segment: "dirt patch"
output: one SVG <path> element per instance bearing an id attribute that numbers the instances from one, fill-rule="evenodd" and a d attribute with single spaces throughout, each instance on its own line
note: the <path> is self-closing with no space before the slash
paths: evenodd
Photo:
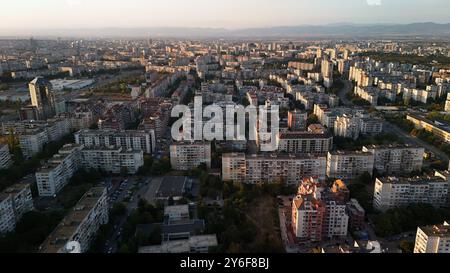
<path id="1" fill-rule="evenodd" d="M 259 249 L 264 249 L 270 252 L 284 252 L 284 250 L 281 238 L 279 221 L 278 212 L 276 205 L 276 201 L 274 197 L 270 196 L 264 196 L 257 199 L 250 204 L 247 214 L 248 218 L 257 228 L 257 232 L 255 240 L 253 244 Z M 262 245 L 265 248 L 261 248 Z"/>

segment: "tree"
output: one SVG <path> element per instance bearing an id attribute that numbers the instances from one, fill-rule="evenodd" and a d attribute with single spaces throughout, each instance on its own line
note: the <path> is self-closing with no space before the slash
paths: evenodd
<path id="1" fill-rule="evenodd" d="M 406 241 L 401 241 L 399 245 L 399 247 L 402 251 L 404 253 L 413 253 L 414 249 L 414 243 Z"/>
<path id="2" fill-rule="evenodd" d="M 308 116 L 307 123 L 308 126 L 312 124 L 316 124 L 319 123 L 319 119 L 318 118 L 315 114 L 312 114 Z"/>

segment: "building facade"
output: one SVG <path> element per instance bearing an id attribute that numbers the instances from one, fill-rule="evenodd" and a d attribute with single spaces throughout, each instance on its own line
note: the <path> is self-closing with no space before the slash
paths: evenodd
<path id="1" fill-rule="evenodd" d="M 355 152 L 337 151 L 333 151 L 328 153 L 327 162 L 327 176 L 331 178 L 344 179 L 354 179 L 361 175 L 365 173 L 373 174 L 374 162 L 374 158 L 373 154 L 367 152 L 353 151 Z"/>
<path id="2" fill-rule="evenodd" d="M 416 171 L 421 171 L 423 164 L 423 158 L 425 149 L 421 147 L 413 146 L 406 144 L 402 145 L 372 145 L 363 147 L 363 152 L 371 152 L 374 156 L 374 169 L 380 174 L 390 175 L 395 174 L 407 174 Z"/>
<path id="3" fill-rule="evenodd" d="M 107 147 L 111 146 L 118 147 L 122 147 L 127 150 L 130 149 L 137 150 L 141 150 L 147 154 L 151 154 L 155 152 L 156 143 L 155 134 L 153 130 L 146 131 L 136 130 L 117 131 L 109 130 L 81 130 L 75 134 L 75 142 L 86 147 L 96 147 L 100 146 Z"/>
<path id="4" fill-rule="evenodd" d="M 77 242 L 80 248 L 79 252 L 83 253 L 88 251 L 91 244 L 95 238 L 97 232 L 100 227 L 108 222 L 108 212 L 107 189 L 103 187 L 91 188 L 79 201 L 71 211 L 64 218 L 39 248 L 39 253 L 66 253 L 71 252 L 67 245 L 70 242 Z"/>
<path id="5" fill-rule="evenodd" d="M 315 177 L 322 181 L 325 180 L 326 164 L 326 160 L 325 156 L 300 155 L 251 155 L 247 156 L 242 153 L 233 153 L 222 155 L 222 177 L 224 181 L 231 181 L 256 184 L 282 182 L 295 185 L 301 178 Z"/>
<path id="6" fill-rule="evenodd" d="M 414 253 L 450 253 L 450 225 L 448 221 L 447 221 L 442 224 L 430 226 L 418 227 L 416 235 L 415 245 L 414 249 Z"/>
<path id="7" fill-rule="evenodd" d="M 207 168 L 211 168 L 211 144 L 206 142 L 180 142 L 170 146 L 170 159 L 173 170 L 190 170 L 200 166 L 202 164 L 206 164 Z"/>

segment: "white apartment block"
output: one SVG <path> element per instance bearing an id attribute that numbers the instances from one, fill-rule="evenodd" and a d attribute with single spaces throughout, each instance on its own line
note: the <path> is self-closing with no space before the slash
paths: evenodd
<path id="1" fill-rule="evenodd" d="M 39 196 L 52 197 L 56 195 L 63 187 L 67 185 L 74 174 L 80 168 L 82 147 L 78 145 L 65 145 L 62 149 L 39 170 L 35 174 L 39 192 Z"/>
<path id="2" fill-rule="evenodd" d="M 1 145 L 0 146 L 0 169 L 7 169 L 12 165 L 12 161 L 8 145 L 3 144 Z"/>
<path id="3" fill-rule="evenodd" d="M 14 212 L 12 199 L 9 195 L 2 193 L 0 193 L 0 234 L 2 234 L 14 231 L 16 224 Z"/>
<path id="4" fill-rule="evenodd" d="M 146 154 L 150 154 L 154 153 L 156 144 L 155 132 L 152 130 L 145 131 L 141 130 L 128 130 L 124 131 L 102 130 L 81 130 L 75 134 L 75 142 L 86 147 L 95 147 L 102 146 L 107 147 L 111 146 L 118 147 L 122 147 L 126 149 L 141 150 Z"/>
<path id="5" fill-rule="evenodd" d="M 19 135 L 20 146 L 25 157 L 30 158 L 42 151 L 44 145 L 52 141 L 57 141 L 71 132 L 71 124 L 69 119 L 59 118 L 53 118 L 55 119 L 50 119 L 44 122 L 40 121 L 38 122 L 30 121 L 18 122 L 3 124 L 3 131 L 8 130 L 11 128 Z"/>
<path id="6" fill-rule="evenodd" d="M 30 132 L 25 134 L 21 134 L 19 137 L 19 141 L 22 152 L 25 158 L 30 158 L 36 155 L 40 152 L 41 152 L 45 144 L 48 143 L 48 135 L 46 131 L 41 129 L 38 129 L 33 132 Z"/>
<path id="7" fill-rule="evenodd" d="M 362 99 L 366 101 L 371 105 L 373 106 L 377 106 L 378 104 L 379 92 L 380 90 L 378 88 L 374 87 L 364 87 L 356 86 L 354 90 L 355 95 L 359 96 Z"/>
<path id="8" fill-rule="evenodd" d="M 350 152 L 342 151 L 334 151 L 328 153 L 327 164 L 327 170 L 326 170 L 328 178 L 345 179 L 354 179 L 361 175 L 365 173 L 373 174 L 374 162 L 374 158 L 373 154 L 367 152 L 355 151 Z"/>
<path id="9" fill-rule="evenodd" d="M 449 94 L 448 92 L 447 97 L 445 105 L 445 110 L 446 112 L 450 112 L 450 92 Z"/>
<path id="10" fill-rule="evenodd" d="M 295 153 L 325 153 L 331 150 L 333 146 L 333 137 L 330 133 L 326 132 L 321 133 L 311 132 L 306 131 L 304 132 L 287 132 L 279 134 L 279 141 L 278 150 L 282 152 Z"/>
<path id="11" fill-rule="evenodd" d="M 448 221 L 446 221 L 442 224 L 422 227 L 418 227 L 416 235 L 415 245 L 414 249 L 414 253 L 450 253 L 450 225 Z"/>
<path id="12" fill-rule="evenodd" d="M 357 86 L 364 86 L 362 87 L 372 86 L 374 81 L 373 77 L 370 76 L 363 68 L 359 68 L 351 65 L 349 75 L 349 80 L 351 81 L 355 81 L 357 84 Z"/>
<path id="13" fill-rule="evenodd" d="M 412 100 L 426 104 L 427 103 L 429 99 L 436 99 L 437 95 L 437 91 L 428 90 L 424 90 L 413 88 L 404 88 L 403 91 L 403 97 L 404 101 Z"/>
<path id="14" fill-rule="evenodd" d="M 101 170 L 107 172 L 118 174 L 124 172 L 130 174 L 135 174 L 144 164 L 143 150 L 127 150 L 122 147 L 87 147 L 82 150 L 81 155 L 81 164 L 83 168 L 88 169 L 96 169 Z"/>
<path id="15" fill-rule="evenodd" d="M 70 120 L 66 119 L 55 118 L 55 119 L 48 120 L 47 123 L 48 124 L 45 128 L 47 132 L 49 141 L 57 141 L 68 134 L 71 133 L 71 124 Z"/>
<path id="16" fill-rule="evenodd" d="M 325 126 L 330 129 L 334 129 L 335 122 L 338 116 L 348 115 L 352 115 L 356 116 L 363 117 L 365 111 L 366 110 L 357 108 L 358 109 L 344 107 L 330 108 L 326 105 L 320 104 L 315 104 L 314 107 L 314 113 L 318 118 L 320 122 L 323 126 Z"/>
<path id="17" fill-rule="evenodd" d="M 206 142 L 180 142 L 174 144 L 170 146 L 170 157 L 171 165 L 174 170 L 182 170 L 184 171 L 193 169 L 200 166 L 202 164 L 206 164 L 207 168 L 211 168 L 211 144 Z"/>
<path id="18" fill-rule="evenodd" d="M 360 132 L 360 119 L 351 115 L 347 115 L 345 114 L 342 116 L 338 116 L 334 124 L 334 135 L 338 137 L 357 139 L 359 138 Z"/>
<path id="19" fill-rule="evenodd" d="M 375 183 L 373 204 L 376 209 L 383 211 L 393 208 L 410 204 L 419 203 L 424 203 L 439 207 L 446 205 L 447 201 L 449 182 L 441 177 L 436 176 L 434 177 L 427 177 L 405 178 L 391 177 L 377 178 Z"/>
<path id="20" fill-rule="evenodd" d="M 222 177 L 224 181 L 232 181 L 252 184 L 271 183 L 282 181 L 288 184 L 297 184 L 303 178 L 314 177 L 320 180 L 325 180 L 326 166 L 326 157 L 307 155 L 251 155 L 247 156 L 243 153 L 232 153 L 222 155 Z"/>
<path id="21" fill-rule="evenodd" d="M 349 217 L 346 212 L 346 205 L 332 200 L 327 200 L 329 201 L 324 201 L 325 207 L 325 212 L 323 224 L 323 233 L 324 237 L 330 238 L 341 237 L 346 237 L 348 230 Z"/>
<path id="22" fill-rule="evenodd" d="M 67 253 L 71 251 L 66 248 L 68 242 L 78 242 L 80 246 L 80 252 L 83 253 L 87 252 L 92 242 L 95 238 L 97 232 L 100 227 L 108 222 L 108 213 L 107 190 L 105 187 L 91 188 L 80 200 L 77 204 L 65 217 L 39 248 L 39 253 Z"/>
<path id="23" fill-rule="evenodd" d="M 63 188 L 69 183 L 71 178 L 80 168 L 100 170 L 106 172 L 114 173 L 118 174 L 124 172 L 131 174 L 135 174 L 144 163 L 143 154 L 142 150 L 126 150 L 120 147 L 98 147 L 88 148 L 75 144 L 66 145 L 35 174 L 38 186 L 39 196 L 53 197 Z"/>
<path id="24" fill-rule="evenodd" d="M 374 116 L 368 115 L 360 115 L 360 123 L 359 130 L 360 128 L 360 133 L 364 135 L 374 135 L 381 134 L 383 130 L 383 124 L 384 122 L 382 118 Z"/>
<path id="25" fill-rule="evenodd" d="M 413 146 L 406 144 L 402 145 L 372 145 L 363 147 L 363 152 L 371 152 L 374 156 L 374 168 L 378 173 L 387 175 L 398 174 L 407 174 L 416 171 L 421 171 L 423 164 L 423 157 L 425 150 L 423 147 Z"/>
<path id="26" fill-rule="evenodd" d="M 30 186 L 29 184 L 16 184 L 6 189 L 0 193 L 0 234 L 13 231 L 15 228 L 16 224 L 22 217 L 25 213 L 30 211 L 34 209 L 32 196 Z"/>

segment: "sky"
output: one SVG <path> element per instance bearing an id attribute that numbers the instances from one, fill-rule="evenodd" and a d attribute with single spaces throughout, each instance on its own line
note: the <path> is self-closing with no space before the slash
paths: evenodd
<path id="1" fill-rule="evenodd" d="M 338 23 L 357 23 L 361 24 L 384 23 L 401 23 L 424 22 L 450 23 L 450 0 L 444 0 L 0 0 L 0 29 L 53 29 L 76 28 L 131 27 L 209 27 L 234 29 L 241 28 L 298 25 L 307 24 L 320 25 Z"/>

